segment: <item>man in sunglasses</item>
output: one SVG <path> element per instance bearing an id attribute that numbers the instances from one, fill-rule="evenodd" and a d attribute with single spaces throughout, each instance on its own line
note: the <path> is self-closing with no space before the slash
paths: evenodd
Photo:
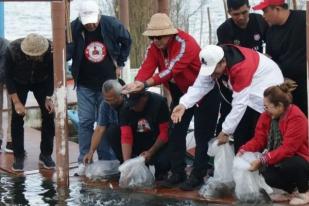
<path id="1" fill-rule="evenodd" d="M 162 84 L 169 89 L 172 97 L 172 106 L 177 105 L 180 98 L 194 82 L 199 72 L 201 64 L 198 55 L 200 51 L 200 47 L 193 37 L 186 33 L 174 27 L 169 17 L 165 14 L 161 13 L 157 13 L 152 16 L 147 28 L 143 35 L 148 36 L 151 41 L 147 51 L 145 59 L 135 79 L 135 82 L 130 84 L 124 88 L 124 92 L 138 92 L 150 86 Z M 169 158 L 171 162 L 171 167 L 172 175 L 161 185 L 167 187 L 173 187 L 177 186 L 181 183 L 180 188 L 184 190 L 192 190 L 203 183 L 203 177 L 206 175 L 208 158 L 207 154 L 208 140 L 214 136 L 218 114 L 220 97 L 217 87 L 207 95 L 199 102 L 199 106 L 195 106 L 186 111 L 184 118 L 179 124 L 172 125 L 170 129 L 169 144 Z M 194 130 L 196 143 L 195 158 L 192 172 L 187 180 L 185 171 L 186 137 L 188 126 L 194 114 Z M 154 74 L 157 67 L 160 73 Z"/>
<path id="2" fill-rule="evenodd" d="M 250 9 L 248 0 L 227 0 L 228 13 L 231 17 L 222 24 L 221 24 L 217 30 L 218 44 L 232 44 L 254 49 L 262 53 L 263 51 L 263 42 L 265 42 L 265 35 L 268 28 L 267 22 L 263 19 L 262 15 L 254 13 L 249 13 Z"/>

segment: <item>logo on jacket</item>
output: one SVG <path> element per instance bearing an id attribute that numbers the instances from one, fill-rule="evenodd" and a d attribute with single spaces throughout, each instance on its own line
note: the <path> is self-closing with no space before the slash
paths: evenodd
<path id="1" fill-rule="evenodd" d="M 261 38 L 260 34 L 255 34 L 254 36 L 254 40 L 257 41 L 259 41 Z"/>
<path id="2" fill-rule="evenodd" d="M 232 42 L 236 45 L 240 45 L 240 40 L 237 40 L 237 39 Z"/>
<path id="3" fill-rule="evenodd" d="M 150 125 L 148 121 L 147 120 L 143 118 L 144 119 L 140 119 L 137 124 L 137 132 L 138 132 L 142 133 L 151 131 Z"/>
<path id="4" fill-rule="evenodd" d="M 87 60 L 94 63 L 98 63 L 104 60 L 106 56 L 106 48 L 104 44 L 100 42 L 97 41 L 93 42 L 92 42 L 86 46 L 84 53 L 85 51 L 85 56 Z"/>

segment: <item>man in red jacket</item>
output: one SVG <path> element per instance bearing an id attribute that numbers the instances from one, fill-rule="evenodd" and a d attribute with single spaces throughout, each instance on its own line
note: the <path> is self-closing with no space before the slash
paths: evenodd
<path id="1" fill-rule="evenodd" d="M 167 15 L 162 13 L 157 13 L 152 16 L 147 28 L 143 35 L 148 36 L 152 43 L 149 46 L 143 63 L 135 79 L 135 82 L 128 85 L 123 90 L 129 93 L 141 91 L 147 87 L 162 84 L 169 89 L 172 97 L 172 107 L 178 104 L 180 98 L 194 82 L 199 72 L 201 64 L 199 58 L 200 47 L 192 36 L 180 30 L 174 28 L 171 21 Z M 168 187 L 173 187 L 181 183 L 180 188 L 184 190 L 192 190 L 203 183 L 203 179 L 207 170 L 207 154 L 208 140 L 214 137 L 220 102 L 220 96 L 217 88 L 208 93 L 199 103 L 199 107 L 195 106 L 185 112 L 183 120 L 178 124 L 172 125 L 169 140 L 169 156 L 171 164 L 172 175 L 162 185 Z M 194 124 L 196 145 L 195 158 L 192 172 L 186 181 L 185 167 L 186 137 L 188 127 L 193 115 L 195 119 Z M 160 73 L 154 74 L 157 68 Z"/>

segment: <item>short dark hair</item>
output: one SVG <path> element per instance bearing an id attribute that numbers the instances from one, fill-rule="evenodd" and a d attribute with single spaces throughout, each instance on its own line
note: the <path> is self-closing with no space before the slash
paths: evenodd
<path id="1" fill-rule="evenodd" d="M 231 9 L 236 10 L 245 5 L 249 6 L 249 4 L 248 0 L 227 0 L 227 7 L 229 12 Z"/>

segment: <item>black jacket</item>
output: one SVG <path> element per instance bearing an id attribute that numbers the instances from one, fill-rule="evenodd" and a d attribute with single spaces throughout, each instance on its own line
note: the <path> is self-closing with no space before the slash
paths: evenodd
<path id="1" fill-rule="evenodd" d="M 9 41 L 3 38 L 0 38 L 0 83 L 4 83 L 5 77 L 5 56 L 9 43 Z"/>
<path id="2" fill-rule="evenodd" d="M 47 91 L 47 96 L 52 96 L 54 87 L 53 76 L 53 60 L 51 50 L 51 46 L 49 46 L 48 50 L 45 54 L 42 62 L 34 61 L 28 59 L 26 55 L 22 51 L 20 46 L 23 39 L 18 39 L 10 43 L 8 50 L 5 57 L 5 68 L 6 82 L 9 95 L 10 94 L 16 93 L 15 83 L 26 85 L 31 85 L 39 83 L 45 87 Z M 48 43 L 51 45 L 51 42 Z"/>
<path id="3" fill-rule="evenodd" d="M 102 15 L 100 20 L 101 32 L 103 39 L 108 51 L 112 58 L 117 64 L 117 66 L 124 66 L 124 63 L 129 55 L 131 44 L 131 38 L 129 33 L 126 29 L 116 18 L 108 16 Z M 81 63 L 83 58 L 85 45 L 84 28 L 82 24 L 78 18 L 71 23 L 73 42 L 67 45 L 67 60 L 73 59 L 72 66 L 72 75 L 76 84 L 78 77 Z"/>

